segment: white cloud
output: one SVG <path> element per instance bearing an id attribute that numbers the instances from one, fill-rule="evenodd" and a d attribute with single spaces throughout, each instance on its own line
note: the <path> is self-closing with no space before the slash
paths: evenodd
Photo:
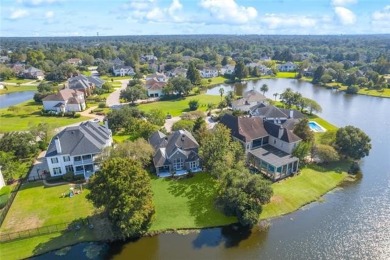
<path id="1" fill-rule="evenodd" d="M 54 12 L 52 11 L 47 11 L 45 14 L 45 18 L 49 19 L 54 17 Z"/>
<path id="2" fill-rule="evenodd" d="M 382 10 L 374 12 L 372 15 L 373 22 L 374 21 L 381 21 L 385 22 L 386 21 L 390 23 L 390 5 L 386 6 L 382 9 Z"/>
<path id="3" fill-rule="evenodd" d="M 337 6 L 344 6 L 349 4 L 353 4 L 357 3 L 357 0 L 333 0 L 331 1 L 332 5 Z"/>
<path id="4" fill-rule="evenodd" d="M 51 4 L 63 1 L 64 0 L 17 0 L 17 3 L 19 3 L 23 4 L 27 6 L 38 6 L 47 4 Z"/>
<path id="5" fill-rule="evenodd" d="M 306 28 L 315 27 L 317 23 L 317 20 L 313 18 L 305 16 L 289 15 L 270 14 L 266 14 L 265 16 L 261 18 L 261 22 L 262 21 L 271 29 L 283 28 L 288 27 L 297 27 Z"/>
<path id="6" fill-rule="evenodd" d="M 356 21 L 356 15 L 350 10 L 344 7 L 341 7 L 339 6 L 334 8 L 335 13 L 342 25 L 351 25 L 355 23 Z"/>
<path id="7" fill-rule="evenodd" d="M 179 0 L 172 0 L 171 4 L 167 8 L 162 8 L 158 6 L 155 0 L 139 1 L 141 0 L 134 0 L 124 7 L 130 11 L 130 18 L 136 21 L 151 22 L 181 22 L 185 19 L 181 17 L 179 13 L 182 10 L 183 6 Z"/>
<path id="8" fill-rule="evenodd" d="M 9 19 L 14 20 L 26 17 L 29 13 L 27 10 L 21 9 L 17 9 L 12 11 L 9 17 Z"/>
<path id="9" fill-rule="evenodd" d="M 254 20 L 257 16 L 257 10 L 253 7 L 246 7 L 238 5 L 234 0 L 201 0 L 200 4 L 204 9 L 208 10 L 213 17 L 223 22 L 233 24 L 243 24 L 247 23 L 252 20 Z"/>

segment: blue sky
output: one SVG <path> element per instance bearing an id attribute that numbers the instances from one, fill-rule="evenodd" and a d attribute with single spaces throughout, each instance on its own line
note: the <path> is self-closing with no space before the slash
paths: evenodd
<path id="1" fill-rule="evenodd" d="M 126 0 L 0 0 L 0 36 L 95 36 L 98 31 L 100 36 L 109 35 L 202 34 L 342 34 L 363 34 L 390 33 L 390 0 Z"/>

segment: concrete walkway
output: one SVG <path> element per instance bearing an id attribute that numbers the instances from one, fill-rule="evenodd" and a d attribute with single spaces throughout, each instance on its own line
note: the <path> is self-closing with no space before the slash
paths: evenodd
<path id="1" fill-rule="evenodd" d="M 40 179 L 43 177 L 43 173 L 46 169 L 47 172 L 49 170 L 45 157 L 46 151 L 42 151 L 35 160 L 33 164 L 33 166 L 28 176 L 28 180 Z"/>
<path id="2" fill-rule="evenodd" d="M 117 106 L 121 104 L 120 101 L 120 94 L 121 90 L 126 89 L 127 86 L 129 82 L 129 80 L 117 80 L 121 82 L 122 86 L 119 88 L 118 88 L 107 97 L 106 101 L 106 105 L 109 107 L 113 106 Z"/>

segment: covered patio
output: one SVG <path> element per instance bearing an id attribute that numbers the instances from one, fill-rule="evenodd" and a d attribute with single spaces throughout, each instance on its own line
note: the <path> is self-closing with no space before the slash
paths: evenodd
<path id="1" fill-rule="evenodd" d="M 274 147 L 270 145 L 265 146 L 249 151 L 248 156 L 248 161 L 250 165 L 271 179 L 271 180 L 276 181 L 287 177 L 297 172 L 298 171 L 299 159 Z"/>

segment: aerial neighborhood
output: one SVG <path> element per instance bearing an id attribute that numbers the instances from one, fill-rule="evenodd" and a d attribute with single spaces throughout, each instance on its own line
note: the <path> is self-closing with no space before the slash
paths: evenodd
<path id="1" fill-rule="evenodd" d="M 16 257 L 11 249 L 0 246 L 0 251 L 5 250 L 5 259 L 28 258 L 79 243 L 95 241 L 119 241 L 171 231 L 198 229 L 233 225 L 233 234 L 240 228 L 265 228 L 265 220 L 291 213 L 316 200 L 345 181 L 354 182 L 362 173 L 359 161 L 370 154 L 371 140 L 361 129 L 347 124 L 343 128 L 327 121 L 340 122 L 328 117 L 342 112 L 334 99 L 346 107 L 353 98 L 372 96 L 383 100 L 390 95 L 390 62 L 384 55 L 373 58 L 367 48 L 378 54 L 383 49 L 369 46 L 373 39 L 360 40 L 340 35 L 360 48 L 345 48 L 339 38 L 305 37 L 294 38 L 249 36 L 241 38 L 210 35 L 203 39 L 192 36 L 152 37 L 74 37 L 71 43 L 60 38 L 43 38 L 38 42 L 25 37 L 14 42 L 7 38 L 0 46 L 0 94 L 6 98 L 0 109 L 0 200 L 0 241 L 26 250 Z M 324 41 L 332 41 L 337 51 L 322 48 Z M 378 36 L 379 42 L 388 43 Z M 38 247 L 34 239 L 41 241 Z"/>

